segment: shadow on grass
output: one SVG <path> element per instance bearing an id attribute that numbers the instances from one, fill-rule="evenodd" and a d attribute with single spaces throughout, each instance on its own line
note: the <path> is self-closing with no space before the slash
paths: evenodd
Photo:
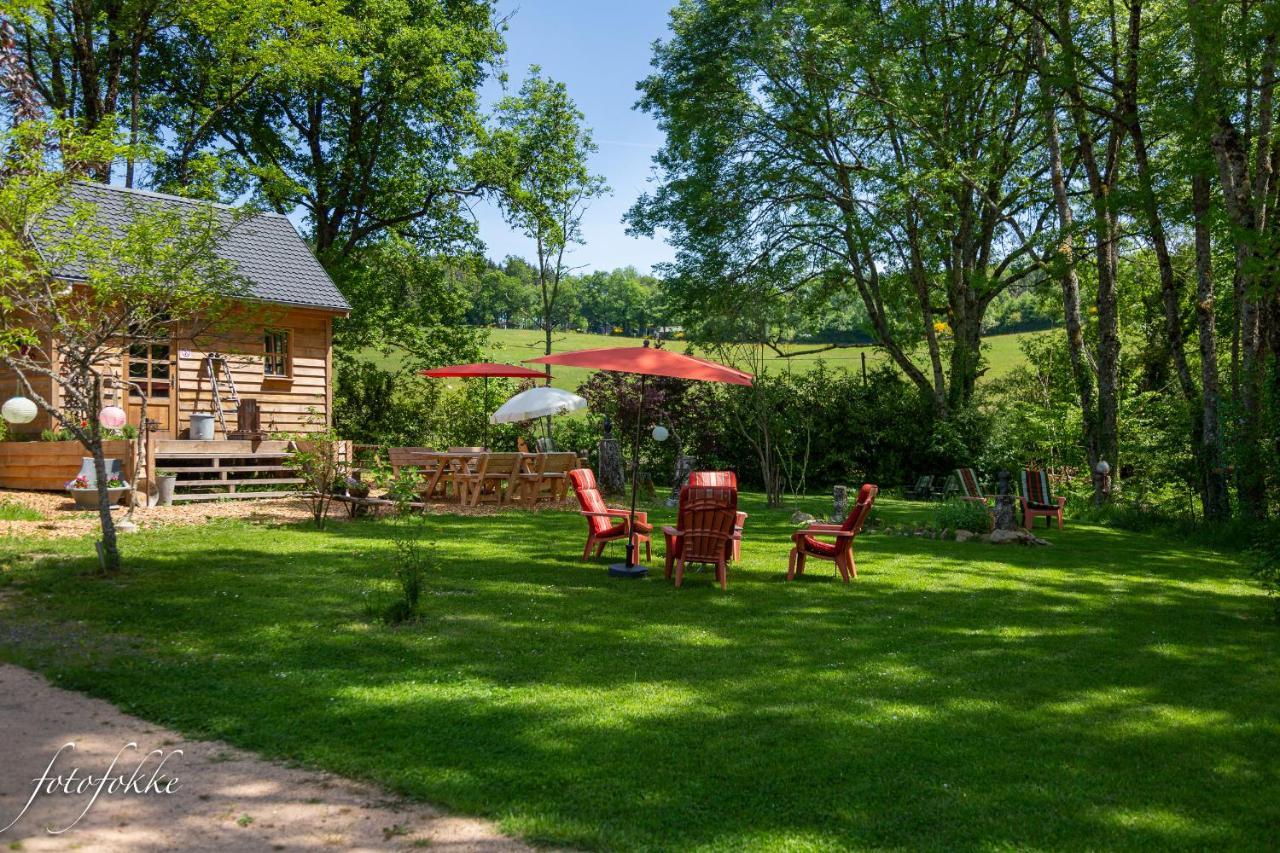
<path id="1" fill-rule="evenodd" d="M 622 549 L 582 563 L 583 521 L 573 512 L 427 519 L 445 562 L 428 586 L 422 624 L 392 629 L 366 623 L 362 600 L 391 593 L 389 527 L 365 521 L 325 530 L 217 525 L 198 535 L 166 530 L 130 541 L 131 572 L 116 582 L 86 585 L 67 564 L 48 560 L 22 578 L 32 612 L 7 614 L 15 619 L 75 619 L 140 640 L 85 659 L 29 646 L 7 652 L 162 723 L 377 781 L 454 808 L 490 815 L 537 841 L 610 848 L 866 847 L 1080 847 L 1257 846 L 1280 827 L 1274 791 L 1280 742 L 1278 636 L 1231 560 L 1202 549 L 1163 547 L 1150 538 L 1089 529 L 1052 530 L 1048 549 L 1006 549 L 874 534 L 858 539 L 859 580 L 847 586 L 815 573 L 805 584 L 783 583 L 790 525 L 785 513 L 752 510 L 743 562 L 731 569 L 729 594 L 696 575 L 678 592 L 662 579 L 658 552 L 648 581 L 613 581 L 602 570 Z"/>

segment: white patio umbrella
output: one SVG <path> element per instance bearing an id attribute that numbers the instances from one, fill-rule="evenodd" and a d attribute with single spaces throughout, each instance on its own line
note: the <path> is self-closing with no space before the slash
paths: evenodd
<path id="1" fill-rule="evenodd" d="M 517 423 L 566 413 L 582 409 L 587 406 L 587 402 L 583 397 L 558 388 L 546 386 L 539 386 L 519 393 L 508 400 L 490 417 L 491 423 Z"/>

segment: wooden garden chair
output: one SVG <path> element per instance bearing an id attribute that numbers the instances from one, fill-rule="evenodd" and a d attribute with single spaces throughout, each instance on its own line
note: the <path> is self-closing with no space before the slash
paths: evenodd
<path id="1" fill-rule="evenodd" d="M 913 487 L 907 489 L 906 493 L 906 497 L 919 500 L 928 500 L 933 496 L 934 488 L 934 479 L 932 475 L 923 475 L 918 477 Z"/>
<path id="2" fill-rule="evenodd" d="M 472 488 L 469 497 L 471 506 L 475 506 L 482 502 L 505 504 L 509 502 L 523 458 L 520 453 L 505 452 L 484 454 L 482 458 L 483 472 L 478 479 L 478 488 Z"/>
<path id="3" fill-rule="evenodd" d="M 692 562 L 713 565 L 722 589 L 727 589 L 727 569 L 737 517 L 737 490 L 721 486 L 710 487 L 687 485 L 681 491 L 677 525 L 662 528 L 666 540 L 665 577 L 671 578 L 674 567 L 676 588 L 682 585 L 685 564 Z"/>
<path id="4" fill-rule="evenodd" d="M 629 528 L 629 511 L 624 509 L 612 509 L 607 506 L 599 490 L 592 470 L 588 468 L 578 468 L 569 472 L 569 479 L 575 489 L 580 505 L 580 513 L 587 519 L 588 535 L 583 552 L 583 561 L 587 560 L 594 550 L 596 556 L 600 556 L 606 544 L 620 540 L 625 542 L 631 532 Z M 637 548 L 640 542 L 644 543 L 646 560 L 651 559 L 651 543 L 650 536 L 652 529 L 645 512 L 635 512 L 635 533 Z"/>
<path id="5" fill-rule="evenodd" d="M 569 484 L 568 473 L 578 467 L 579 460 L 575 454 L 566 452 L 531 454 L 525 459 L 535 459 L 520 476 L 521 499 L 532 505 L 544 498 L 556 502 L 563 500 L 567 493 Z"/>
<path id="6" fill-rule="evenodd" d="M 954 473 L 959 489 L 959 496 L 962 500 L 986 504 L 993 500 L 993 496 L 986 496 L 982 489 L 975 472 L 972 468 L 957 468 Z"/>
<path id="7" fill-rule="evenodd" d="M 439 454 L 431 448 L 419 447 L 405 447 L 401 448 L 389 448 L 388 453 L 389 461 L 393 477 L 399 477 L 402 469 L 414 468 L 424 484 L 421 491 L 424 500 L 440 497 L 444 497 L 444 490 L 447 484 L 441 480 L 442 465 Z"/>
<path id="8" fill-rule="evenodd" d="M 404 467 L 422 468 L 423 457 L 436 453 L 432 448 L 418 447 L 394 447 L 388 449 L 389 464 L 393 476 L 399 476 L 400 469 Z"/>
<path id="9" fill-rule="evenodd" d="M 787 580 L 791 580 L 804 573 L 806 559 L 810 557 L 834 562 L 844 582 L 847 583 L 858 574 L 853 553 L 853 542 L 869 515 L 878 493 L 878 486 L 865 483 L 860 490 L 855 504 L 843 524 L 810 524 L 807 529 L 793 532 L 793 548 L 790 553 Z M 835 538 L 834 542 L 826 542 L 815 538 L 815 534 Z"/>
<path id="10" fill-rule="evenodd" d="M 696 471 L 689 474 L 688 486 L 711 487 L 724 487 L 732 489 L 736 494 L 738 486 L 735 471 Z M 736 517 L 734 534 L 731 544 L 730 559 L 736 562 L 740 560 L 740 550 L 745 522 L 748 516 L 746 512 L 738 511 Z"/>
<path id="11" fill-rule="evenodd" d="M 1038 516 L 1045 516 L 1047 526 L 1051 523 L 1049 519 L 1056 518 L 1058 529 L 1063 529 L 1063 513 L 1066 501 L 1065 497 L 1052 495 L 1048 474 L 1045 470 L 1024 469 L 1021 474 L 1021 493 L 1020 498 L 1023 510 L 1023 526 L 1028 529 L 1033 528 L 1034 518 Z"/>

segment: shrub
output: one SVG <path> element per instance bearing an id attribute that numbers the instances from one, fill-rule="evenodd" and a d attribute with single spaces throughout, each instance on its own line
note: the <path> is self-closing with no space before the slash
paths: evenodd
<path id="1" fill-rule="evenodd" d="M 280 434 L 274 437 L 292 441 L 297 448 L 288 458 L 285 464 L 297 477 L 303 480 L 304 497 L 309 505 L 317 528 L 324 529 L 334 493 L 334 485 L 345 473 L 345 466 L 339 459 L 339 437 L 331 427 L 314 432 L 306 433 Z"/>
<path id="2" fill-rule="evenodd" d="M 435 543 L 426 541 L 424 534 L 425 517 L 408 511 L 406 505 L 402 502 L 392 528 L 394 551 L 393 573 L 399 587 L 399 597 L 390 604 L 383 613 L 383 620 L 388 624 L 398 624 L 417 620 L 421 597 L 428 575 L 436 566 Z"/>
<path id="3" fill-rule="evenodd" d="M 1264 527 L 1257 535 L 1252 550 L 1253 574 L 1272 598 L 1275 608 L 1275 618 L 1280 622 L 1280 525 L 1272 524 Z"/>
<path id="4" fill-rule="evenodd" d="M 992 517 L 986 504 L 975 501 L 954 498 L 941 504 L 936 511 L 935 522 L 938 529 L 955 530 L 966 530 L 978 533 L 989 533 L 992 528 Z"/>

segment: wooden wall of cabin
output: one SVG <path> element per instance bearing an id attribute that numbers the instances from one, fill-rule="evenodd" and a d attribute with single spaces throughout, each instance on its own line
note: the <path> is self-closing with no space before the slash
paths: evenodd
<path id="1" fill-rule="evenodd" d="M 173 436 L 183 436 L 188 429 L 192 412 L 214 413 L 213 390 L 206 359 L 210 352 L 225 355 L 239 397 L 259 400 L 262 429 L 268 433 L 314 431 L 330 424 L 332 413 L 332 313 L 312 309 L 252 305 L 224 328 L 203 331 L 194 338 L 176 342 L 177 398 Z M 265 374 L 267 330 L 287 332 L 289 339 L 288 375 L 282 377 Z M 224 401 L 227 430 L 236 430 L 235 405 L 227 403 L 228 390 L 224 375 L 219 376 L 219 389 Z M 221 425 L 215 420 L 215 434 L 222 435 Z"/>

